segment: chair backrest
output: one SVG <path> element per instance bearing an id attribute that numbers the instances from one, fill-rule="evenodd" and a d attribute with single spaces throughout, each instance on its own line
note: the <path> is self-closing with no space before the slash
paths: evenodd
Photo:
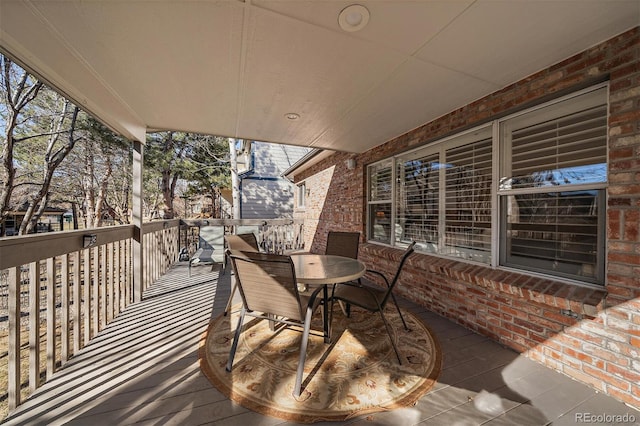
<path id="1" fill-rule="evenodd" d="M 199 239 L 198 248 L 209 249 L 217 249 L 224 246 L 224 227 L 220 226 L 203 226 L 199 228 Z"/>
<path id="2" fill-rule="evenodd" d="M 325 254 L 330 255 L 336 255 L 358 259 L 358 252 L 360 236 L 360 232 L 351 232 L 329 231 L 327 238 L 327 243 L 325 251 Z"/>
<path id="3" fill-rule="evenodd" d="M 233 228 L 233 234 L 236 235 L 254 234 L 255 238 L 257 242 L 257 246 L 259 247 L 265 242 L 260 240 L 260 225 L 235 225 Z M 268 251 L 267 249 L 262 251 Z"/>
<path id="4" fill-rule="evenodd" d="M 414 251 L 414 247 L 416 243 L 414 240 L 406 249 L 401 258 L 396 272 L 392 280 L 389 285 L 387 292 L 384 297 L 382 302 L 380 303 L 383 308 L 386 304 L 394 288 L 398 282 L 401 273 L 404 265 L 409 257 Z"/>
<path id="5" fill-rule="evenodd" d="M 199 228 L 199 236 L 198 249 L 213 249 L 213 257 L 215 261 L 222 261 L 224 254 L 224 226 L 203 226 Z"/>
<path id="6" fill-rule="evenodd" d="M 302 306 L 296 280 L 294 265 L 289 256 L 256 252 L 228 250 L 235 273 L 236 284 L 240 292 L 244 306 L 249 311 L 257 311 L 266 314 L 272 314 L 303 322 L 305 316 L 305 310 Z"/>
<path id="7" fill-rule="evenodd" d="M 229 250 L 246 251 L 251 251 L 258 252 L 259 250 L 257 239 L 254 233 L 246 233 L 248 234 L 230 235 L 225 235 L 225 240 L 227 243 L 227 247 Z"/>

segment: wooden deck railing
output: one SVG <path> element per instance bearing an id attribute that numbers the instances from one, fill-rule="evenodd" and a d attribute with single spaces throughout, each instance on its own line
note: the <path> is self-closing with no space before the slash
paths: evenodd
<path id="1" fill-rule="evenodd" d="M 135 230 L 133 225 L 118 226 L 77 231 L 56 232 L 16 237 L 0 238 L 0 406 L 4 400 L 5 413 L 14 409 L 31 393 L 49 378 L 125 308 L 134 301 L 133 239 Z M 140 291 L 145 289 L 168 270 L 178 259 L 180 248 L 187 246 L 189 230 L 197 236 L 197 228 L 207 225 L 224 226 L 225 232 L 232 233 L 235 227 L 241 225 L 258 226 L 260 240 L 270 252 L 302 247 L 302 223 L 282 219 L 270 220 L 214 220 L 182 221 L 177 220 L 146 222 L 142 228 L 143 248 L 143 277 Z M 86 248 L 93 236 L 96 241 Z"/>
<path id="2" fill-rule="evenodd" d="M 241 228 L 249 228 L 257 230 L 257 240 L 262 249 L 271 253 L 282 253 L 288 250 L 296 250 L 304 248 L 303 227 L 303 220 L 281 219 L 205 219 L 203 220 L 182 220 L 181 223 L 188 233 L 185 246 L 191 255 L 195 251 L 198 239 L 197 232 L 189 232 L 191 230 L 205 226 L 213 226 L 224 227 L 225 234 L 235 234 Z"/>

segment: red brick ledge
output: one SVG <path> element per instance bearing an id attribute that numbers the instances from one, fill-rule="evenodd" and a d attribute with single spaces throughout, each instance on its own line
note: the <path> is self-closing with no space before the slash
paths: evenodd
<path id="1" fill-rule="evenodd" d="M 453 260 L 417 252 L 408 259 L 408 266 L 417 271 L 433 273 L 495 292 L 516 296 L 523 301 L 530 301 L 561 310 L 570 311 L 583 317 L 593 318 L 606 308 L 606 290 L 590 288 L 536 276 Z M 398 261 L 403 251 L 401 249 L 370 243 L 363 243 L 360 247 L 360 257 L 370 268 L 385 271 L 390 277 L 394 272 Z"/>

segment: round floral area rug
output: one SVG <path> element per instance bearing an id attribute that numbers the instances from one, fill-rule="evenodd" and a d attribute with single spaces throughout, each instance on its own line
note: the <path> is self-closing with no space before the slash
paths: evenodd
<path id="1" fill-rule="evenodd" d="M 295 399 L 293 392 L 302 333 L 300 328 L 276 325 L 275 332 L 271 330 L 267 321 L 246 317 L 231 373 L 225 370 L 236 325 L 239 317 L 238 306 L 234 307 L 231 315 L 218 317 L 211 322 L 201 342 L 199 353 L 201 369 L 217 389 L 231 399 L 244 407 L 262 414 L 296 422 L 339 421 L 366 414 L 411 406 L 433 386 L 441 368 L 441 352 L 438 344 L 426 325 L 410 312 L 401 311 L 411 331 L 405 331 L 400 318 L 394 306 L 388 306 L 385 314 L 393 329 L 394 337 L 403 361 L 399 364 L 380 316 L 353 307 L 350 318 L 346 317 L 335 303 L 331 344 L 324 344 L 320 310 L 316 311 L 307 350 L 301 397 Z"/>

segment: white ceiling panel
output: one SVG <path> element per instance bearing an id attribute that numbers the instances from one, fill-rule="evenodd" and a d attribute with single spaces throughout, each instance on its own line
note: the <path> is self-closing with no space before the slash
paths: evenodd
<path id="1" fill-rule="evenodd" d="M 470 7 L 417 53 L 418 58 L 504 86 L 567 58 L 584 49 L 597 44 L 616 32 L 613 28 L 628 28 L 640 24 L 640 1 L 579 1 L 573 0 L 545 1 L 541 0 L 511 1 L 479 0 Z"/>
<path id="2" fill-rule="evenodd" d="M 122 98 L 129 108 L 140 113 L 149 128 L 187 129 L 205 131 L 213 125 L 225 134 L 233 134 L 235 130 L 234 122 L 237 109 L 237 91 L 241 54 L 243 9 L 238 3 L 158 2 L 76 2 L 69 9 L 59 7 L 58 2 L 42 1 L 36 3 L 38 11 L 59 34 L 87 64 L 100 79 Z M 224 105 L 210 99 L 227 99 Z M 68 25 L 69 21 L 79 24 Z"/>
<path id="3" fill-rule="evenodd" d="M 371 24 L 359 31 L 347 34 L 342 31 L 338 23 L 338 16 L 342 9 L 354 3 L 349 1 L 285 0 L 278 1 L 268 0 L 254 0 L 253 4 L 265 9 L 273 11 L 284 16 L 288 16 L 300 21 L 321 27 L 351 37 L 371 42 L 378 46 L 383 46 L 410 55 L 415 53 L 424 43 L 428 41 L 441 31 L 468 7 L 472 4 L 473 0 L 466 0 L 384 1 L 354 2 L 360 4 L 366 4 L 371 16 Z"/>
<path id="4" fill-rule="evenodd" d="M 26 2 L 10 1 L 0 3 L 0 46 L 5 53 L 20 61 L 22 65 L 41 76 L 51 85 L 55 87 L 82 107 L 101 119 L 115 130 L 130 138 L 137 139 L 144 137 L 146 127 L 142 119 L 135 112 L 129 108 L 120 96 L 101 80 L 99 75 L 90 68 L 90 64 L 74 50 L 73 45 L 62 38 L 59 31 L 49 23 L 47 16 L 40 13 L 34 4 Z M 72 17 L 75 12 L 73 7 L 65 8 Z M 86 38 L 92 36 L 91 32 L 87 32 Z"/>
<path id="5" fill-rule="evenodd" d="M 371 43 L 366 42 L 331 31 L 277 15 L 257 10 L 250 17 L 252 31 L 246 39 L 246 56 L 242 92 L 242 104 L 239 120 L 238 133 L 255 136 L 262 135 L 269 140 L 292 139 L 299 131 L 308 137 L 304 144 L 310 143 L 334 123 L 339 120 L 382 82 L 405 57 L 391 49 L 383 49 Z M 301 116 L 294 122 L 285 119 L 285 113 L 294 112 Z"/>
<path id="6" fill-rule="evenodd" d="M 356 32 L 345 32 L 338 26 L 338 14 L 351 2 L 296 0 L 161 0 L 99 1 L 0 0 L 0 49 L 38 75 L 121 134 L 133 139 L 144 139 L 145 130 L 170 129 L 354 152 L 364 151 L 640 24 L 640 0 L 525 0 L 521 1 L 469 0 L 363 0 L 356 3 L 367 8 L 370 18 L 366 27 Z M 301 115 L 295 122 L 284 118 L 289 111 Z"/>
<path id="7" fill-rule="evenodd" d="M 412 58 L 402 66 L 372 94 L 366 98 L 342 121 L 325 133 L 317 142 L 317 146 L 324 146 L 335 141 L 349 141 L 349 151 L 359 152 L 368 149 L 371 145 L 371 140 L 375 140 L 381 135 L 387 140 L 394 138 L 431 120 L 479 98 L 484 94 L 497 90 L 498 86 L 418 60 Z M 453 86 L 457 90 L 450 90 Z"/>

